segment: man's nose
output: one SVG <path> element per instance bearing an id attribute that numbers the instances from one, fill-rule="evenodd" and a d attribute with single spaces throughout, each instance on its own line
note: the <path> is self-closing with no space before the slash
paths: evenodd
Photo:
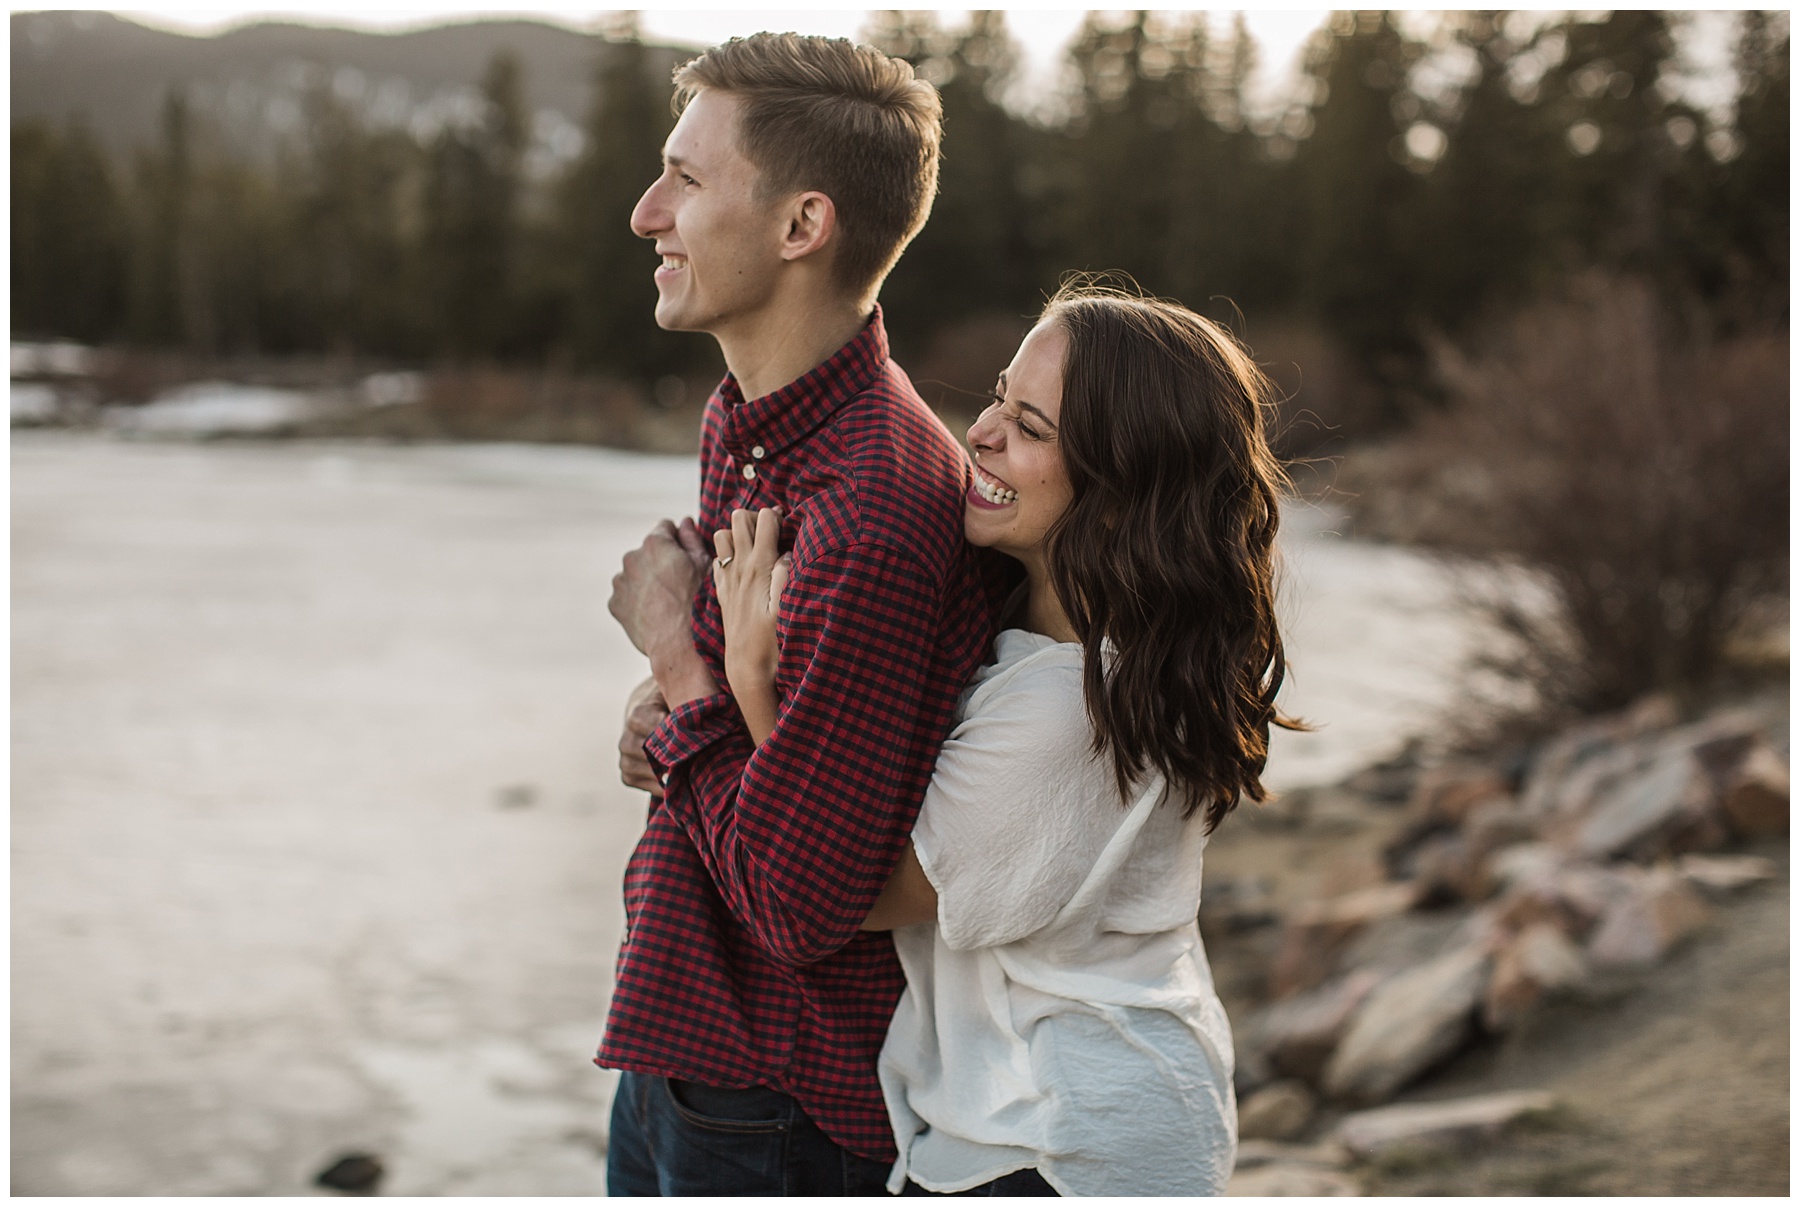
<path id="1" fill-rule="evenodd" d="M 630 226 L 633 233 L 642 238 L 654 238 L 668 227 L 667 212 L 661 201 L 661 177 L 648 187 L 633 209 L 630 220 Z"/>

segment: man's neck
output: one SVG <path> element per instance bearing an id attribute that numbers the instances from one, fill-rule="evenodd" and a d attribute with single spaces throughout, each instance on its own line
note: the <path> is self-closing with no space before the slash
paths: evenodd
<path id="1" fill-rule="evenodd" d="M 871 308 L 852 298 L 830 297 L 803 304 L 770 307 L 728 331 L 715 333 L 727 365 L 745 400 L 760 398 L 781 389 L 824 362 L 856 336 L 867 322 Z"/>

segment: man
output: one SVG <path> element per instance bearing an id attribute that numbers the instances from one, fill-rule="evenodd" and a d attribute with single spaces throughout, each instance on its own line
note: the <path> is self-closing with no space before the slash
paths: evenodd
<path id="1" fill-rule="evenodd" d="M 682 114 L 665 147 L 665 170 L 636 206 L 631 225 L 659 251 L 657 323 L 713 335 L 730 369 L 705 412 L 699 526 L 662 524 L 627 558 L 609 606 L 660 674 L 690 635 L 717 684 L 724 684 L 722 632 L 703 534 L 727 525 L 733 508 L 779 507 L 793 568 L 782 603 L 779 721 L 772 736 L 755 748 L 730 695 L 717 688 L 662 715 L 655 677 L 635 693 L 621 745 L 626 781 L 653 793 L 646 829 L 626 872 L 627 926 L 599 1065 L 622 1069 L 608 1150 L 611 1194 L 879 1194 L 895 1151 L 874 1067 L 903 979 L 888 935 L 859 928 L 901 855 L 962 687 L 985 654 L 994 607 L 960 532 L 968 472 L 962 451 L 890 359 L 876 291 L 926 217 L 935 188 L 940 124 L 939 98 L 906 64 L 841 40 L 762 34 L 717 47 L 675 72 Z"/>

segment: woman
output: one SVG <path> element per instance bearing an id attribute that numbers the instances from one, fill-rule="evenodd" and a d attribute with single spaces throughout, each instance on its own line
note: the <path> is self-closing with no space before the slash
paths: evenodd
<path id="1" fill-rule="evenodd" d="M 1273 612 L 1272 565 L 1280 471 L 1264 439 L 1268 383 L 1230 335 L 1179 305 L 1090 289 L 1065 289 L 1052 300 L 1001 378 L 992 404 L 969 430 L 975 476 L 966 499 L 966 539 L 1017 559 L 1027 574 L 995 644 L 995 659 L 969 685 L 901 863 L 863 926 L 891 930 L 908 981 L 881 1055 L 880 1072 L 900 1151 L 889 1189 L 918 1193 L 1134 1195 L 1221 1193 L 1236 1155 L 1231 1040 L 1195 924 L 1205 837 L 1243 796 L 1264 799 L 1260 778 L 1285 663 Z M 728 681 L 759 744 L 775 726 L 776 621 L 786 568 L 778 559 L 779 516 L 738 512 L 715 540 Z"/>

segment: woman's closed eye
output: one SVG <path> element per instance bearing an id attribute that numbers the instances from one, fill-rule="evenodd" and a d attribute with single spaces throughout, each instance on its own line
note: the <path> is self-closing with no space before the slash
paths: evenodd
<path id="1" fill-rule="evenodd" d="M 1007 410 L 1008 402 L 999 390 L 990 390 L 988 396 L 991 400 L 987 410 L 1000 409 L 1001 416 L 1011 422 L 1024 436 L 1035 441 L 1042 441 L 1047 437 L 1026 418 L 1022 410 L 1011 412 Z"/>

